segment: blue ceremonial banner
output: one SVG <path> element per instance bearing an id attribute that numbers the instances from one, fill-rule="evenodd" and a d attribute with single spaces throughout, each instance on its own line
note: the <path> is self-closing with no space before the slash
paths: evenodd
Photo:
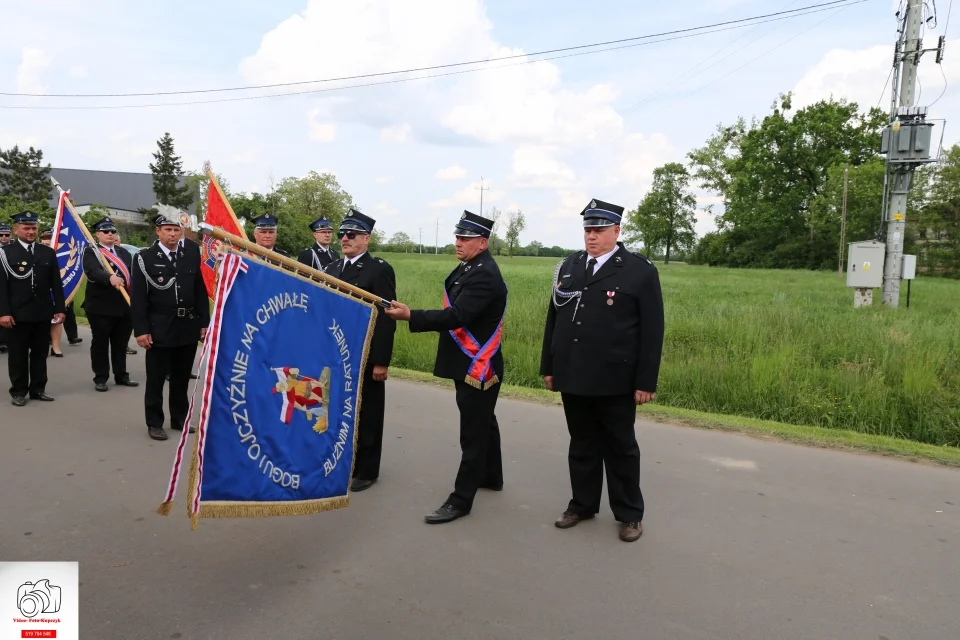
<path id="1" fill-rule="evenodd" d="M 78 291 L 85 277 L 82 267 L 82 258 L 84 251 L 90 243 L 85 232 L 86 227 L 68 204 L 69 191 L 60 190 L 58 206 L 52 236 L 52 247 L 56 251 L 65 300 L 66 304 L 70 304 Z"/>
<path id="2" fill-rule="evenodd" d="M 353 466 L 364 369 L 376 315 L 374 305 L 231 249 L 226 252 L 218 268 L 212 320 L 204 343 L 199 419 L 191 468 L 188 512 L 195 528 L 197 517 L 253 517 L 307 514 L 346 507 Z M 157 511 L 168 514 L 176 489 L 176 482 L 188 429 L 183 430 L 165 503 Z"/>

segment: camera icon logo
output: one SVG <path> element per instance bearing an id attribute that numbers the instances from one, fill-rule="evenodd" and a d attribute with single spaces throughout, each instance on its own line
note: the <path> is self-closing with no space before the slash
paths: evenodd
<path id="1" fill-rule="evenodd" d="M 26 582 L 18 588 L 17 601 L 18 609 L 25 618 L 33 618 L 40 614 L 55 613 L 59 612 L 61 601 L 61 588 L 50 584 L 48 579 L 42 579 L 34 583 Z"/>

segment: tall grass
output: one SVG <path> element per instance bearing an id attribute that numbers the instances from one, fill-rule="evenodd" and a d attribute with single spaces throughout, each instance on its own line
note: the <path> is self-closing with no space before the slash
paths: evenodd
<path id="1" fill-rule="evenodd" d="M 900 309 L 893 310 L 880 305 L 878 290 L 873 308 L 852 308 L 852 293 L 836 273 L 764 270 L 738 270 L 658 264 L 665 302 L 666 334 L 657 402 L 676 407 L 893 436 L 929 443 L 960 446 L 960 282 L 925 278 L 913 283 L 910 308 L 905 308 L 906 294 L 902 291 Z M 506 384 L 542 388 L 539 370 L 543 325 L 550 294 L 550 282 L 557 259 L 520 257 L 497 259 L 510 290 L 503 340 Z M 415 308 L 441 308 L 443 279 L 458 263 L 453 256 L 381 254 L 396 270 L 399 299 Z M 398 329 L 393 366 L 432 372 L 438 334 L 411 334 L 403 322 Z M 82 291 L 74 303 L 81 316 Z"/>
<path id="2" fill-rule="evenodd" d="M 898 310 L 882 307 L 878 291 L 873 308 L 854 309 L 843 278 L 833 273 L 765 270 L 737 270 L 658 264 L 664 294 L 666 334 L 657 402 L 672 406 L 807 425 L 850 429 L 938 444 L 960 445 L 960 283 L 926 278 L 913 283 L 910 308 L 905 308 L 905 290 Z M 543 328 L 555 258 L 498 258 L 510 291 L 504 331 L 505 383 L 542 388 L 539 367 Z M 382 254 L 397 272 L 399 298 L 414 308 L 441 308 L 443 279 L 456 264 L 455 257 L 412 254 Z M 393 365 L 423 371 L 432 371 L 437 334 L 410 334 L 404 323 L 399 329 Z"/>

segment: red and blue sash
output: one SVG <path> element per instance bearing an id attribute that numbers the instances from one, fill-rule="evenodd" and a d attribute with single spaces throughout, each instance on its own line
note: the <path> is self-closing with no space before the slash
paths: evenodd
<path id="1" fill-rule="evenodd" d="M 129 291 L 132 281 L 129 271 L 123 261 L 116 255 L 102 247 L 98 247 L 102 255 L 109 261 L 116 271 L 119 271 L 125 282 L 125 286 Z"/>
<path id="2" fill-rule="evenodd" d="M 503 320 L 502 316 L 495 331 L 482 347 L 478 340 L 464 327 L 448 331 L 457 345 L 472 360 L 467 372 L 464 382 L 482 390 L 486 390 L 499 383 L 499 378 L 493 373 L 492 360 L 494 356 L 500 348 L 502 334 Z M 448 293 L 444 290 L 443 302 L 445 310 L 451 306 Z"/>

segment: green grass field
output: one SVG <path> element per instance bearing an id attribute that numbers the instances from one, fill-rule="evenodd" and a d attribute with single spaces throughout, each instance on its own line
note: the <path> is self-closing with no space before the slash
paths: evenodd
<path id="1" fill-rule="evenodd" d="M 874 308 L 854 309 L 843 278 L 834 273 L 719 269 L 659 264 L 665 305 L 666 335 L 657 403 L 679 408 L 899 437 L 934 444 L 960 445 L 960 283 L 926 278 L 913 283 L 910 309 L 905 308 L 905 290 L 898 311 L 882 307 L 876 291 Z M 498 258 L 510 291 L 503 345 L 507 384 L 543 388 L 538 372 L 543 328 L 555 258 Z M 383 254 L 397 271 L 399 299 L 415 308 L 441 308 L 443 279 L 456 264 L 455 257 L 409 254 Z M 432 370 L 437 334 L 410 334 L 405 324 L 399 327 L 394 366 L 423 371 Z"/>
<path id="2" fill-rule="evenodd" d="M 931 444 L 960 446 L 960 282 L 924 278 L 914 282 L 910 308 L 905 308 L 906 292 L 902 292 L 900 309 L 883 308 L 876 291 L 873 309 L 852 309 L 852 293 L 837 273 L 717 269 L 658 263 L 665 301 L 666 335 L 657 404 L 676 408 L 903 438 Z M 538 372 L 543 328 L 555 258 L 498 258 L 510 291 L 503 345 L 506 367 L 505 384 L 542 389 Z M 454 256 L 381 254 L 396 269 L 399 299 L 415 308 L 441 308 L 443 279 L 457 263 Z M 425 372 L 432 371 L 437 334 L 411 334 L 403 322 L 398 330 L 393 366 Z"/>

